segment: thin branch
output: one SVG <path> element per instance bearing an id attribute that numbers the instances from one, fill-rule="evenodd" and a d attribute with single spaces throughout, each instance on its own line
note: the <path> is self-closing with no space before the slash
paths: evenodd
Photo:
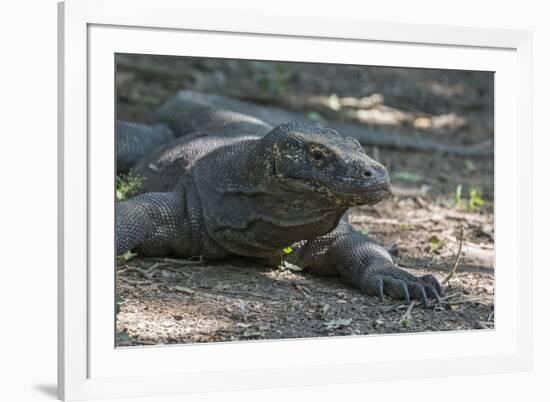
<path id="1" fill-rule="evenodd" d="M 492 296 L 488 295 L 486 296 L 477 296 L 469 297 L 457 300 L 445 300 L 440 302 L 439 304 L 445 305 L 446 304 L 450 305 L 454 304 L 475 303 L 486 300 L 493 300 Z"/>
<path id="2" fill-rule="evenodd" d="M 411 312 L 415 304 L 415 300 L 412 300 L 408 307 L 406 311 L 402 316 L 400 320 L 400 322 L 402 322 L 409 319 L 413 319 L 412 318 Z"/>
<path id="3" fill-rule="evenodd" d="M 130 266 L 126 265 L 125 267 L 127 271 L 136 272 L 140 274 L 144 277 L 150 280 L 154 278 L 155 271 L 159 268 L 160 263 L 156 263 L 150 267 L 146 269 L 144 269 L 137 267 Z"/>
<path id="4" fill-rule="evenodd" d="M 190 280 L 193 280 L 193 276 L 190 274 L 182 270 L 183 266 L 178 268 L 169 266 L 163 266 L 163 269 L 167 271 L 173 272 L 179 274 L 180 274 Z"/>
<path id="5" fill-rule="evenodd" d="M 439 300 L 444 301 L 451 299 L 453 299 L 455 298 L 464 296 L 464 294 L 462 293 L 454 293 L 443 297 Z"/>
<path id="6" fill-rule="evenodd" d="M 167 263 L 170 263 L 180 265 L 193 265 L 204 264 L 204 260 L 203 256 L 199 256 L 198 259 L 194 258 L 184 259 L 179 260 L 179 259 L 166 258 L 162 259 Z"/>
<path id="7" fill-rule="evenodd" d="M 461 228 L 459 246 L 455 259 L 454 264 L 452 269 L 447 276 L 442 282 L 442 286 L 448 283 L 450 279 L 454 276 L 461 256 L 461 251 L 463 243 L 464 228 L 461 224 Z"/>

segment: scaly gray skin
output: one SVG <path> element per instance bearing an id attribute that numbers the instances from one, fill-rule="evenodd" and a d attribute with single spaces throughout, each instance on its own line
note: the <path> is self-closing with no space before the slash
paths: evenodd
<path id="1" fill-rule="evenodd" d="M 160 162 L 160 154 L 167 152 L 171 155 L 177 155 L 177 151 L 187 142 L 191 133 L 195 135 L 200 131 L 211 135 L 227 137 L 236 137 L 246 135 L 262 136 L 268 133 L 273 127 L 254 117 L 230 110 L 220 108 L 203 102 L 193 101 L 182 101 L 177 97 L 173 97 L 163 104 L 155 113 L 155 118 L 159 124 L 149 125 L 131 123 L 120 120 L 116 122 L 116 137 L 117 173 L 127 173 L 131 170 L 136 174 L 143 176 L 154 175 L 147 166 L 151 161 L 159 159 L 158 163 L 167 164 L 166 160 Z M 147 188 L 147 185 L 143 190 L 154 191 L 156 187 Z M 171 157 L 166 154 L 165 159 Z"/>
<path id="2" fill-rule="evenodd" d="M 384 167 L 367 156 L 357 140 L 342 137 L 338 132 L 315 124 L 294 123 L 279 125 L 263 137 L 252 136 L 232 138 L 201 136 L 190 139 L 182 150 L 178 183 L 171 191 L 146 193 L 116 205 L 116 243 L 118 255 L 130 249 L 147 256 L 175 255 L 181 257 L 202 256 L 208 259 L 220 259 L 237 256 L 265 259 L 272 262 L 280 259 L 282 249 L 289 246 L 295 248 L 289 259 L 302 268 L 321 275 L 339 275 L 342 279 L 365 292 L 382 298 L 384 294 L 409 302 L 412 297 L 426 303 L 429 298 L 439 299 L 441 288 L 433 276 L 416 277 L 398 268 L 384 248 L 354 230 L 344 217 L 347 210 L 353 206 L 377 203 L 390 194 L 389 178 Z"/>
<path id="3" fill-rule="evenodd" d="M 185 170 L 188 163 L 210 150 L 212 141 L 207 140 L 201 142 L 201 146 L 189 145 L 195 138 L 207 136 L 214 137 L 221 137 L 231 139 L 249 137 L 259 138 L 271 131 L 273 127 L 254 117 L 241 113 L 224 109 L 220 109 L 215 106 L 193 101 L 180 102 L 175 96 L 156 111 L 155 117 L 169 126 L 179 138 L 162 145 L 143 157 L 132 169 L 133 174 L 144 179 L 142 186 L 139 190 L 140 193 L 172 190 L 178 179 Z"/>
<path id="4" fill-rule="evenodd" d="M 259 113 L 263 109 L 253 104 L 247 104 L 227 98 L 203 94 L 192 91 L 179 91 L 176 95 L 170 98 L 159 107 L 153 114 L 153 118 L 157 123 L 169 125 L 177 137 L 200 131 L 212 133 L 218 130 L 220 135 L 232 137 L 247 134 L 262 136 L 268 133 L 274 127 L 265 117 L 279 118 L 271 113 Z M 296 120 L 296 118 L 288 118 L 277 123 L 278 124 Z"/>
<path id="5" fill-rule="evenodd" d="M 150 154 L 153 150 L 162 144 L 169 142 L 175 137 L 171 129 L 164 124 L 146 125 L 117 120 L 115 128 L 117 166 L 117 173 L 126 173 L 141 159 L 145 156 Z"/>

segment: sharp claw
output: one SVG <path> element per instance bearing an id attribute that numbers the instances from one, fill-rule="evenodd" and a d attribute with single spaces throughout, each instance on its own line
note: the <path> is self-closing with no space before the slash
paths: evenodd
<path id="1" fill-rule="evenodd" d="M 435 295 L 436 303 L 439 304 L 441 303 L 441 296 L 440 298 L 439 294 L 436 293 Z"/>
<path id="2" fill-rule="evenodd" d="M 406 304 L 410 304 L 411 300 L 410 301 L 410 296 L 407 284 L 403 281 L 399 281 L 399 283 L 402 289 L 404 295 L 403 297 L 405 301 Z"/>
<path id="3" fill-rule="evenodd" d="M 418 295 L 422 302 L 425 308 L 428 304 L 428 299 L 423 285 L 417 284 L 416 289 L 418 293 Z"/>
<path id="4" fill-rule="evenodd" d="M 382 278 L 377 278 L 377 282 L 378 294 L 380 302 L 383 302 L 384 298 L 384 283 Z"/>
<path id="5" fill-rule="evenodd" d="M 425 287 L 425 289 L 427 294 L 430 298 L 434 298 L 438 304 L 441 302 L 441 299 L 435 287 L 431 285 L 429 285 Z"/>
<path id="6" fill-rule="evenodd" d="M 429 274 L 422 276 L 420 279 L 425 282 L 432 286 L 435 290 L 438 296 L 442 296 L 443 295 L 443 291 L 439 282 L 433 275 Z"/>
<path id="7" fill-rule="evenodd" d="M 410 304 L 412 299 L 416 299 L 426 307 L 428 306 L 430 298 L 440 303 L 443 292 L 438 280 L 434 276 L 429 274 L 419 277 L 413 275 L 398 269 L 387 269 L 380 272 L 375 276 L 363 276 L 359 287 L 368 294 L 373 295 L 377 295 L 380 301 L 383 302 L 385 294 L 393 298 L 404 300 L 406 304 Z"/>

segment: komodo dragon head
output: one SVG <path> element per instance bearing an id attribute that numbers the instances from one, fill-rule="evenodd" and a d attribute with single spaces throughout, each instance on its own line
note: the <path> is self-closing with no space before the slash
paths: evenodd
<path id="1" fill-rule="evenodd" d="M 384 166 L 369 157 L 359 143 L 354 138 L 342 136 L 335 130 L 311 123 L 289 123 L 278 126 L 262 139 L 262 143 L 271 155 L 265 158 L 265 163 L 269 164 L 276 183 L 289 192 L 301 194 L 308 194 L 312 197 L 319 197 L 327 204 L 337 207 L 348 207 L 367 204 L 375 204 L 390 195 L 389 176 Z"/>

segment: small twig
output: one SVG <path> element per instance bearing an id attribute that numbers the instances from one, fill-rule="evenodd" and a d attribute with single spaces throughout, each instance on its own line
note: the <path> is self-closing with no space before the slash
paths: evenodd
<path id="1" fill-rule="evenodd" d="M 461 228 L 459 246 L 455 259 L 454 264 L 452 269 L 446 277 L 442 282 L 442 286 L 448 283 L 450 279 L 454 276 L 461 256 L 461 252 L 463 241 L 464 228 L 461 224 Z"/>
<path id="2" fill-rule="evenodd" d="M 163 268 L 164 270 L 173 272 L 182 275 L 188 279 L 193 280 L 193 276 L 192 275 L 188 273 L 183 271 L 184 270 L 180 269 L 184 267 L 179 268 L 167 266 L 163 266 Z"/>
<path id="3" fill-rule="evenodd" d="M 400 322 L 403 322 L 405 320 L 410 319 L 412 318 L 411 313 L 412 310 L 415 304 L 415 300 L 413 300 L 409 305 L 406 311 L 402 316 L 400 320 Z"/>
<path id="4" fill-rule="evenodd" d="M 179 265 L 188 265 L 203 264 L 204 260 L 202 256 L 201 257 L 200 255 L 198 260 L 192 259 L 183 259 L 181 260 L 168 258 L 164 258 L 165 263 L 171 263 Z"/>
<path id="5" fill-rule="evenodd" d="M 292 283 L 292 284 L 295 288 L 303 293 L 308 294 L 306 295 L 311 295 L 311 290 L 306 287 L 300 284 L 296 283 Z"/>
<path id="6" fill-rule="evenodd" d="M 415 199 L 416 202 L 423 208 L 428 209 L 428 205 L 424 199 L 420 196 L 416 196 Z"/>
<path id="7" fill-rule="evenodd" d="M 463 221 L 467 224 L 473 223 L 482 224 L 487 223 L 486 219 L 477 216 L 473 214 L 467 214 L 454 211 L 449 211 L 444 213 L 436 212 L 428 216 L 410 219 L 406 222 L 412 226 L 428 222 L 441 222 L 450 219 L 452 220 Z M 353 215 L 349 218 L 351 223 L 378 223 L 392 225 L 400 225 L 404 222 L 397 219 L 382 219 L 364 215 Z M 397 187 L 393 185 L 392 191 L 397 196 L 401 190 Z M 408 194 L 406 195 L 414 197 L 417 196 L 425 196 L 425 191 L 424 193 L 412 194 Z M 408 192 L 411 189 L 403 189 L 404 192 Z"/>
<path id="8" fill-rule="evenodd" d="M 479 329 L 491 329 L 487 324 L 486 322 L 480 321 L 476 321 L 477 326 L 478 324 Z"/>
<path id="9" fill-rule="evenodd" d="M 152 262 L 156 262 L 162 264 L 188 265 L 201 264 L 205 262 L 202 256 L 194 257 L 183 259 L 179 259 L 163 257 L 159 258 L 148 258 L 141 261 L 146 264 Z"/>
<path id="10" fill-rule="evenodd" d="M 189 279 L 193 279 L 191 274 L 181 271 L 185 266 L 201 264 L 205 263 L 201 255 L 200 260 L 193 260 L 189 259 L 181 260 L 166 258 L 158 259 L 153 259 L 157 261 L 151 267 L 147 268 L 143 268 L 132 266 L 124 265 L 124 268 L 128 271 L 136 272 L 140 274 L 144 277 L 148 279 L 153 279 L 156 270 L 161 269 L 181 274 Z M 175 267 L 172 265 L 178 265 Z"/>
<path id="11" fill-rule="evenodd" d="M 491 296 L 479 296 L 477 297 L 472 297 L 463 299 L 455 300 L 443 300 L 438 304 L 458 304 L 471 303 L 475 303 L 484 300 L 489 299 L 493 300 Z"/>
<path id="12" fill-rule="evenodd" d="M 444 301 L 461 296 L 465 296 L 461 293 L 454 293 L 449 295 L 448 295 L 441 298 L 441 299 L 439 300 Z"/>
<path id="13" fill-rule="evenodd" d="M 190 295 L 194 294 L 195 292 L 195 291 L 186 287 L 181 286 L 177 285 L 173 287 L 174 290 Z"/>
<path id="14" fill-rule="evenodd" d="M 150 267 L 146 269 L 143 269 L 138 267 L 134 267 L 126 265 L 125 267 L 127 271 L 136 272 L 140 274 L 144 277 L 148 279 L 153 279 L 155 271 L 159 268 L 159 263 L 155 263 Z"/>

